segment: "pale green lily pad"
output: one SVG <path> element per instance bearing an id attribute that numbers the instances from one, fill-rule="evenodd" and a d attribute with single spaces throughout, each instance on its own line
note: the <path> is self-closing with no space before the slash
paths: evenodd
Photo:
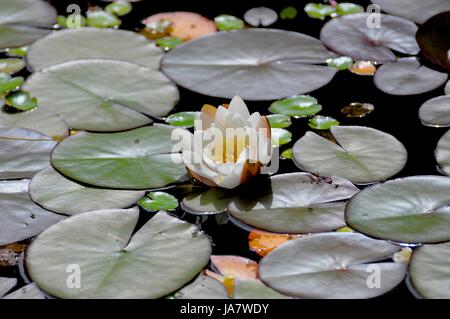
<path id="1" fill-rule="evenodd" d="M 404 243 L 435 243 L 450 240 L 450 211 L 448 205 L 448 195 L 450 191 L 450 178 L 439 176 L 415 176 L 390 181 L 367 188 L 356 195 L 348 202 L 346 209 L 346 221 L 350 227 L 369 236 Z"/>
<path id="2" fill-rule="evenodd" d="M 360 13 L 364 12 L 364 7 L 360 5 L 353 3 L 349 3 L 341 2 L 343 3 L 338 3 L 336 7 L 336 13 L 339 15 L 344 15 L 351 14 Z"/>
<path id="3" fill-rule="evenodd" d="M 448 262 L 450 258 L 450 243 L 445 243 L 430 245 L 423 245 L 416 249 L 413 253 L 409 269 L 410 280 L 413 287 L 420 295 L 421 297 L 431 299 L 450 299 L 450 271 L 448 266 Z"/>
<path id="4" fill-rule="evenodd" d="M 87 17 L 86 24 L 91 27 L 102 28 L 111 28 L 120 26 L 122 22 L 116 15 L 100 9 L 94 9 L 96 10 L 88 11 L 86 15 Z"/>
<path id="5" fill-rule="evenodd" d="M 279 13 L 280 18 L 285 20 L 288 19 L 290 20 L 295 18 L 297 16 L 298 12 L 296 8 L 291 6 L 290 6 L 281 10 L 280 15 Z"/>
<path id="6" fill-rule="evenodd" d="M 143 36 L 131 31 L 93 28 L 86 27 L 77 29 L 68 29 L 55 32 L 33 43 L 29 48 L 27 59 L 28 63 L 34 71 L 41 70 L 50 66 L 75 60 L 100 59 L 121 60 L 155 69 L 159 69 L 159 62 L 164 52 Z"/>
<path id="7" fill-rule="evenodd" d="M 159 38 L 155 40 L 155 44 L 160 47 L 165 48 L 163 49 L 168 50 L 174 48 L 179 45 L 183 43 L 183 39 L 176 37 L 171 36 L 167 36 L 165 37 Z"/>
<path id="8" fill-rule="evenodd" d="M 50 226 L 64 219 L 65 216 L 55 214 L 44 209 L 32 202 L 28 194 L 28 190 L 29 180 L 16 180 L 14 181 L 0 181 L 0 245 L 4 245 L 24 240 L 35 236 Z"/>
<path id="9" fill-rule="evenodd" d="M 272 144 L 273 147 L 282 146 L 280 145 L 288 144 L 292 139 L 292 133 L 285 129 L 281 128 L 271 128 L 271 132 Z"/>
<path id="10" fill-rule="evenodd" d="M 293 159 L 293 152 L 292 148 L 291 148 L 284 150 L 281 154 L 281 156 L 280 154 L 281 159 Z"/>
<path id="11" fill-rule="evenodd" d="M 292 173 L 273 176 L 269 187 L 260 189 L 256 198 L 250 198 L 244 194 L 235 196 L 228 207 L 229 214 L 245 223 L 254 227 L 272 232 L 287 233 L 305 233 L 329 231 L 338 229 L 345 226 L 344 217 L 345 200 L 356 194 L 359 190 L 350 182 L 338 177 L 322 179 L 306 173 Z"/>
<path id="12" fill-rule="evenodd" d="M 327 17 L 332 15 L 336 10 L 336 8 L 330 5 L 323 4 L 317 3 L 308 3 L 304 8 L 304 10 L 309 17 L 317 19 L 323 20 Z"/>
<path id="13" fill-rule="evenodd" d="M 30 177 L 44 168 L 48 167 L 50 163 L 50 154 L 57 143 L 49 137 L 40 133 L 28 129 L 11 127 L 0 127 L 0 148 L 2 151 L 0 154 L 0 179 L 14 179 Z"/>
<path id="14" fill-rule="evenodd" d="M 149 211 L 168 211 L 176 209 L 178 206 L 178 202 L 177 198 L 170 194 L 163 192 L 151 192 L 144 197 L 142 197 L 138 202 L 139 206 Z"/>
<path id="15" fill-rule="evenodd" d="M 0 32 L 2 36 L 0 38 L 0 48 L 20 47 L 28 44 L 50 32 L 50 30 L 56 18 L 56 10 L 50 4 L 45 1 L 27 0 L 0 0 L 0 8 L 2 8 L 0 14 Z"/>
<path id="16" fill-rule="evenodd" d="M 300 117 L 304 117 L 313 115 L 321 111 L 322 107 L 314 97 L 307 95 L 296 95 L 291 97 L 273 102 L 269 108 L 270 112 L 289 116 Z"/>
<path id="17" fill-rule="evenodd" d="M 27 54 L 28 50 L 28 46 L 22 46 L 24 47 L 10 48 L 6 49 L 6 55 L 10 57 L 25 57 Z"/>
<path id="18" fill-rule="evenodd" d="M 28 78 L 22 88 L 37 98 L 41 107 L 59 114 L 67 123 L 73 129 L 96 131 L 120 131 L 145 125 L 151 123 L 151 119 L 144 115 L 157 116 L 162 116 L 168 113 L 179 100 L 179 93 L 177 87 L 166 78 L 161 72 L 127 62 L 107 60 L 80 60 L 56 65 L 35 73 Z M 134 75 L 124 77 L 124 73 Z"/>
<path id="19" fill-rule="evenodd" d="M 217 29 L 222 31 L 226 31 L 242 29 L 244 26 L 244 21 L 234 16 L 225 14 L 223 14 L 218 16 L 214 19 Z"/>
<path id="20" fill-rule="evenodd" d="M 18 127 L 33 130 L 41 133 L 55 140 L 59 140 L 68 135 L 69 133 L 69 129 L 66 123 L 62 119 L 62 118 L 55 114 L 44 110 L 40 108 L 36 108 L 30 111 L 13 113 L 8 113 L 2 107 L 0 110 L 0 127 Z"/>
<path id="21" fill-rule="evenodd" d="M 90 212 L 73 216 L 53 226 L 36 238 L 28 249 L 26 262 L 29 275 L 43 290 L 54 296 L 62 298 L 157 298 L 165 296 L 178 289 L 195 277 L 208 263 L 211 252 L 211 243 L 207 236 L 201 233 L 198 228 L 162 212 L 157 214 L 133 235 L 139 216 L 137 207 L 127 210 L 106 210 Z M 67 270 L 69 265 L 74 266 L 71 271 L 76 271 L 77 266 L 81 274 L 81 288 L 75 289 L 67 284 L 69 274 Z M 48 247 L 52 247 L 52 259 L 48 258 Z"/>
<path id="22" fill-rule="evenodd" d="M 26 65 L 24 61 L 22 59 L 18 58 L 2 58 L 4 59 L 0 59 L 0 72 L 6 73 L 9 74 L 13 74 L 18 72 L 22 70 Z"/>
<path id="23" fill-rule="evenodd" d="M 39 289 L 35 283 L 31 283 L 3 297 L 2 299 L 24 299 L 28 300 L 33 299 L 44 299 L 46 298 L 43 292 Z"/>
<path id="24" fill-rule="evenodd" d="M 269 122 L 271 128 L 286 128 L 292 125 L 291 119 L 289 116 L 281 114 L 270 114 L 272 115 L 267 115 L 266 117 Z"/>
<path id="25" fill-rule="evenodd" d="M 33 97 L 27 92 L 22 91 L 18 91 L 12 93 L 7 96 L 5 100 L 6 102 L 9 106 L 21 111 L 28 111 L 34 109 L 37 105 L 37 99 Z"/>
<path id="26" fill-rule="evenodd" d="M 440 168 L 446 175 L 450 175 L 450 131 L 447 131 L 441 138 L 438 143 L 436 149 L 435 154 L 436 160 Z"/>
<path id="27" fill-rule="evenodd" d="M 159 124 L 153 126 L 145 127 L 129 131 L 117 133 L 93 133 L 81 132 L 66 139 L 59 143 L 52 154 L 52 165 L 61 173 L 71 178 L 84 183 L 100 187 L 120 189 L 148 189 L 162 187 L 169 184 L 186 180 L 186 169 L 179 153 L 172 153 L 173 145 L 171 138 L 172 127 Z"/>
<path id="28" fill-rule="evenodd" d="M 315 116 L 309 120 L 308 125 L 310 128 L 320 130 L 327 130 L 334 126 L 336 126 L 340 124 L 337 120 L 331 117 L 326 116 L 317 115 Z"/>
<path id="29" fill-rule="evenodd" d="M 356 233 L 326 233 L 312 235 L 290 241 L 277 248 L 261 260 L 259 272 L 262 281 L 270 287 L 287 295 L 303 298 L 361 299 L 377 297 L 389 291 L 398 285 L 406 275 L 406 263 L 378 262 L 392 256 L 400 247 L 385 241 L 375 240 Z M 378 280 L 372 279 L 378 275 Z"/>
<path id="30" fill-rule="evenodd" d="M 420 107 L 419 112 L 419 117 L 423 124 L 427 126 L 438 127 L 445 127 L 450 126 L 450 96 L 446 95 L 433 98 L 427 101 Z"/>
<path id="31" fill-rule="evenodd" d="M 0 298 L 3 296 L 15 286 L 16 286 L 17 282 L 17 278 L 0 277 Z"/>
<path id="32" fill-rule="evenodd" d="M 194 120 L 195 122 L 197 112 L 179 112 L 170 115 L 165 119 L 166 123 L 170 124 L 170 125 L 178 127 L 189 128 L 194 127 Z"/>
<path id="33" fill-rule="evenodd" d="M 353 59 L 349 57 L 343 56 L 344 57 L 340 57 L 333 59 L 328 60 L 327 63 L 328 66 L 337 68 L 339 70 L 345 70 L 349 68 L 353 63 Z"/>
<path id="34" fill-rule="evenodd" d="M 79 184 L 66 178 L 60 174 L 51 167 L 40 172 L 34 176 L 30 184 L 29 193 L 32 200 L 47 210 L 66 215 L 73 215 L 84 212 L 102 209 L 125 208 L 132 206 L 146 193 L 143 191 L 133 191 L 92 188 Z"/>
<path id="35" fill-rule="evenodd" d="M 307 171 L 319 174 L 321 176 L 339 176 L 358 184 L 371 183 L 384 180 L 396 174 L 404 168 L 407 158 L 407 152 L 403 144 L 391 135 L 372 128 L 359 126 L 333 126 L 330 131 L 338 143 L 336 144 L 312 132 L 308 132 L 294 144 L 293 150 L 295 162 L 303 169 Z"/>
<path id="36" fill-rule="evenodd" d="M 16 89 L 22 85 L 24 81 L 24 77 L 18 77 L 10 78 L 12 77 L 5 73 L 0 73 L 0 95 L 2 95 Z"/>
<path id="37" fill-rule="evenodd" d="M 188 194 L 181 202 L 181 208 L 185 211 L 191 214 L 201 215 L 208 214 L 217 214 L 226 211 L 227 207 L 230 202 L 232 198 L 231 192 L 218 188 L 209 188 L 203 191 L 195 191 Z"/>
<path id="38" fill-rule="evenodd" d="M 105 7 L 105 11 L 111 14 L 114 14 L 118 16 L 122 16 L 126 15 L 132 11 L 132 5 L 127 1 L 121 0 L 120 0 L 112 2 Z"/>

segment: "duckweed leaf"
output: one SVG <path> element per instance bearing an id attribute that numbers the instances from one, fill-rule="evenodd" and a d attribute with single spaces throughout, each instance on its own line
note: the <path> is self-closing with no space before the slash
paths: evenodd
<path id="1" fill-rule="evenodd" d="M 270 178 L 270 187 L 259 191 L 259 195 L 253 201 L 246 196 L 235 196 L 228 207 L 229 213 L 236 218 L 245 223 L 254 227 L 268 231 L 282 233 L 304 233 L 330 231 L 345 226 L 344 215 L 345 200 L 357 193 L 358 189 L 350 182 L 338 177 L 322 179 L 306 173 L 292 173 L 274 176 Z"/>
<path id="2" fill-rule="evenodd" d="M 337 70 L 326 66 L 320 65 L 330 58 L 335 57 L 317 39 L 298 33 L 280 30 L 264 29 L 245 29 L 232 32 L 220 32 L 185 43 L 168 52 L 162 61 L 162 70 L 179 85 L 199 93 L 218 97 L 231 98 L 236 95 L 240 95 L 244 100 L 272 100 L 309 92 L 325 85 L 333 78 Z M 268 84 L 260 87 L 252 84 L 258 82 Z"/>
<path id="3" fill-rule="evenodd" d="M 336 10 L 336 8 L 330 5 L 323 4 L 317 3 L 308 3 L 304 8 L 304 10 L 307 14 L 309 17 L 322 20 L 334 13 Z"/>
<path id="4" fill-rule="evenodd" d="M 271 288 L 287 295 L 303 298 L 370 298 L 382 295 L 397 286 L 404 279 L 406 272 L 406 265 L 401 263 L 387 262 L 375 263 L 389 257 L 401 248 L 386 241 L 375 240 L 356 233 L 325 233 L 323 234 L 316 234 L 289 241 L 264 257 L 260 263 L 260 279 Z M 374 271 L 375 268 L 382 274 L 376 289 L 372 289 L 368 278 Z"/>
<path id="5" fill-rule="evenodd" d="M 269 111 L 273 113 L 283 114 L 289 116 L 300 117 L 304 117 L 313 115 L 321 111 L 322 107 L 314 97 L 307 95 L 296 95 L 285 99 L 280 100 L 273 102 L 269 108 Z"/>
<path id="6" fill-rule="evenodd" d="M 269 122 L 271 128 L 286 128 L 292 125 L 291 119 L 289 116 L 282 114 L 270 114 L 272 115 L 267 115 L 266 117 Z"/>
<path id="7" fill-rule="evenodd" d="M 448 193 L 450 189 L 450 178 L 439 176 L 413 176 L 390 181 L 367 188 L 354 196 L 346 206 L 346 221 L 350 227 L 369 236 L 404 243 L 434 243 L 450 240 L 450 211 L 448 205 Z"/>
<path id="8" fill-rule="evenodd" d="M 423 124 L 427 126 L 438 127 L 443 127 L 450 126 L 450 96 L 446 95 L 433 98 L 427 101 L 420 107 L 419 112 L 419 117 Z"/>
<path id="9" fill-rule="evenodd" d="M 68 29 L 55 32 L 33 43 L 29 48 L 27 60 L 34 71 L 41 70 L 50 66 L 74 60 L 97 59 L 106 59 L 126 61 L 154 69 L 158 69 L 160 60 L 163 54 L 162 50 L 146 39 L 145 37 L 133 32 L 122 30 L 105 29 L 91 28 Z"/>
<path id="10" fill-rule="evenodd" d="M 395 61 L 396 57 L 392 50 L 411 55 L 415 55 L 420 51 L 415 39 L 417 27 L 413 22 L 397 17 L 384 14 L 380 15 L 381 27 L 377 28 L 371 26 L 368 22 L 373 20 L 371 13 L 358 13 L 341 16 L 327 22 L 322 29 L 320 37 L 324 44 L 332 50 L 342 55 L 349 56 L 356 60 L 369 60 L 381 63 Z"/>
<path id="11" fill-rule="evenodd" d="M 93 133 L 81 132 L 66 139 L 59 143 L 52 154 L 52 164 L 58 171 L 67 176 L 81 182 L 100 187 L 123 189 L 146 189 L 162 187 L 172 183 L 178 182 L 186 179 L 186 170 L 179 153 L 171 153 L 173 149 L 173 144 L 171 139 L 172 127 L 159 124 L 118 133 Z"/>
<path id="12" fill-rule="evenodd" d="M 3 58 L 5 59 L 0 59 L 0 72 L 6 73 L 9 74 L 13 74 L 18 72 L 22 70 L 26 65 L 24 61 L 22 59 L 18 58 Z"/>
<path id="13" fill-rule="evenodd" d="M 29 180 L 16 180 L 14 181 L 0 181 L 0 208 L 2 213 L 0 215 L 0 245 L 18 242 L 35 236 L 50 226 L 64 219 L 65 217 L 48 211 L 42 208 L 31 201 L 28 194 L 28 190 Z"/>
<path id="14" fill-rule="evenodd" d="M 281 19 L 293 19 L 297 16 L 298 12 L 296 8 L 291 6 L 284 8 L 280 13 L 279 15 Z"/>
<path id="15" fill-rule="evenodd" d="M 73 215 L 84 212 L 102 209 L 125 208 L 133 205 L 145 194 L 144 191 L 131 191 L 93 188 L 82 185 L 66 178 L 56 171 L 51 166 L 35 175 L 30 183 L 29 192 L 31 199 L 45 209 L 58 213 L 68 215 Z"/>
<path id="16" fill-rule="evenodd" d="M 313 118 L 309 120 L 308 124 L 312 129 L 323 130 L 327 130 L 334 126 L 341 124 L 335 119 L 331 117 L 325 116 L 317 115 L 313 117 Z"/>
<path id="17" fill-rule="evenodd" d="M 244 21 L 234 16 L 225 14 L 223 14 L 218 16 L 214 19 L 217 29 L 222 31 L 226 31 L 242 29 L 244 26 Z"/>
<path id="18" fill-rule="evenodd" d="M 404 146 L 393 136 L 372 128 L 359 126 L 333 126 L 330 131 L 337 142 L 336 144 L 312 132 L 308 132 L 294 144 L 293 150 L 295 162 L 302 168 L 307 171 L 316 173 L 322 176 L 339 176 L 356 183 L 371 183 L 387 179 L 400 171 L 405 165 L 407 158 L 407 152 Z M 389 161 L 385 160 L 389 157 Z"/>
<path id="19" fill-rule="evenodd" d="M 43 290 L 54 296 L 62 298 L 158 298 L 167 295 L 180 288 L 196 276 L 208 262 L 211 252 L 211 241 L 194 226 L 162 212 L 157 214 L 133 235 L 139 216 L 137 207 L 127 210 L 105 210 L 89 212 L 73 216 L 53 226 L 36 238 L 28 249 L 26 262 L 29 275 Z M 78 289 L 69 288 L 67 284 L 67 265 L 77 264 L 80 268 L 85 284 Z M 48 259 L 48 247 L 52 247 L 52 259 Z M 125 289 L 131 285 L 134 289 Z"/>
<path id="20" fill-rule="evenodd" d="M 23 88 L 37 98 L 42 107 L 60 115 L 69 125 L 73 129 L 107 132 L 125 130 L 145 125 L 152 122 L 145 114 L 153 116 L 161 116 L 167 114 L 177 102 L 179 98 L 178 89 L 161 72 L 127 62 L 108 60 L 79 60 L 56 65 L 35 73 L 28 78 Z M 124 77 L 124 74 L 133 74 L 133 76 Z"/>
<path id="21" fill-rule="evenodd" d="M 23 111 L 27 111 L 32 109 L 36 107 L 37 105 L 37 99 L 33 97 L 27 92 L 21 91 L 17 91 L 19 92 L 14 92 L 10 94 L 6 97 L 6 103 L 10 106 L 18 110 Z M 19 82 L 23 81 L 23 79 L 20 81 Z"/>
<path id="22" fill-rule="evenodd" d="M 178 206 L 178 202 L 177 198 L 170 194 L 163 192 L 152 192 L 147 195 L 139 200 L 138 204 L 146 210 L 151 211 L 168 211 L 176 209 Z"/>
<path id="23" fill-rule="evenodd" d="M 101 28 L 109 28 L 116 27 L 120 26 L 122 22 L 121 21 L 117 16 L 109 12 L 103 10 L 97 9 L 90 11 L 87 12 L 87 19 L 86 21 L 88 26 L 92 27 Z"/>
<path id="24" fill-rule="evenodd" d="M 392 63 L 388 63 L 381 66 L 376 73 L 374 78 L 374 82 L 378 89 L 386 93 L 394 95 L 411 95 L 424 93 L 432 90 L 442 85 L 446 82 L 448 75 L 445 73 L 438 72 L 420 64 L 415 58 L 411 59 L 405 58 Z"/>
<path id="25" fill-rule="evenodd" d="M 336 13 L 339 15 L 344 15 L 351 14 L 360 13 L 364 12 L 364 7 L 360 5 L 353 3 L 349 3 L 341 2 L 343 3 L 338 3 L 336 7 Z"/>
<path id="26" fill-rule="evenodd" d="M 349 68 L 353 63 L 353 59 L 349 57 L 347 57 L 343 56 L 345 57 L 340 57 L 333 59 L 328 60 L 327 62 L 328 66 L 337 68 L 339 70 L 345 70 Z"/>
<path id="27" fill-rule="evenodd" d="M 197 112 L 177 112 L 179 113 L 175 113 L 168 116 L 165 121 L 169 124 L 173 126 L 182 127 L 187 128 L 194 127 L 194 123 L 196 116 Z"/>
<path id="28" fill-rule="evenodd" d="M 170 49 L 174 48 L 179 45 L 183 43 L 183 40 L 179 38 L 171 36 L 167 36 L 165 37 L 159 38 L 155 40 L 155 44 L 158 46 L 163 48 L 167 50 Z"/>
<path id="29" fill-rule="evenodd" d="M 121 0 L 120 0 L 112 2 L 105 7 L 105 11 L 111 14 L 114 14 L 118 16 L 123 16 L 131 12 L 132 10 L 132 5 L 127 1 Z"/>
<path id="30" fill-rule="evenodd" d="M 254 7 L 256 8 L 249 9 L 244 15 L 244 20 L 250 25 L 254 27 L 262 26 L 266 27 L 271 25 L 277 21 L 278 19 L 278 14 L 272 9 L 265 7 Z"/>

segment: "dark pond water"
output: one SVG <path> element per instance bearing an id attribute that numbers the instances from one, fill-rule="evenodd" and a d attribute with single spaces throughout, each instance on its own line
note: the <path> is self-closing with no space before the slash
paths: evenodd
<path id="1" fill-rule="evenodd" d="M 331 84 L 309 94 L 318 99 L 323 108 L 320 114 L 331 116 L 339 120 L 342 125 L 357 125 L 368 126 L 392 134 L 404 144 L 408 151 L 408 161 L 406 166 L 396 177 L 419 175 L 438 174 L 434 157 L 434 150 L 438 140 L 446 130 L 445 128 L 432 128 L 423 126 L 418 117 L 418 110 L 421 104 L 431 98 L 443 94 L 443 86 L 429 93 L 413 96 L 400 97 L 384 94 L 374 86 L 372 77 L 357 76 L 347 71 L 338 72 Z M 140 27 L 140 21 L 151 14 L 168 11 L 193 11 L 212 18 L 220 14 L 227 13 L 242 17 L 246 10 L 256 6 L 264 5 L 278 11 L 287 6 L 295 6 L 300 13 L 295 20 L 280 20 L 270 27 L 296 31 L 318 37 L 324 21 L 308 18 L 302 10 L 307 1 L 292 0 L 264 1 L 242 1 L 238 3 L 230 1 L 174 1 L 144 0 L 135 4 L 132 13 L 124 17 L 122 28 L 132 30 Z M 259 256 L 248 249 L 248 232 L 230 222 L 223 224 L 214 215 L 207 218 L 194 216 L 178 211 L 178 215 L 191 222 L 200 223 L 202 228 L 212 239 L 214 246 L 214 254 L 227 254 L 244 256 L 259 261 Z M 180 88 L 181 101 L 173 112 L 189 110 L 199 110 L 204 103 L 215 105 L 230 102 L 226 100 L 205 96 Z M 341 108 L 352 102 L 362 102 L 374 104 L 375 110 L 364 118 L 348 118 L 340 112 Z M 52 5 L 56 7 L 60 14 L 66 14 L 66 9 L 69 4 L 76 3 L 85 11 L 89 4 L 94 5 L 99 4 L 103 6 L 106 3 L 99 1 L 51 0 Z M 297 119 L 289 129 L 293 134 L 292 142 L 282 147 L 281 151 L 288 148 L 308 130 L 307 119 Z M 380 298 L 410 299 L 414 298 L 407 288 L 404 282 L 398 287 Z M 17 276 L 22 284 L 26 278 L 18 265 L 17 267 L 0 267 L 0 276 Z M 257 111 L 264 114 L 268 113 L 269 102 L 247 102 L 252 112 Z M 279 173 L 298 171 L 297 167 L 289 160 L 282 160 Z M 141 216 L 141 225 L 152 215 L 142 211 Z M 370 1 L 352 1 L 367 6 Z M 169 191 L 176 195 L 181 196 L 178 191 Z M 49 258 L 51 258 L 51 247 L 49 247 Z"/>

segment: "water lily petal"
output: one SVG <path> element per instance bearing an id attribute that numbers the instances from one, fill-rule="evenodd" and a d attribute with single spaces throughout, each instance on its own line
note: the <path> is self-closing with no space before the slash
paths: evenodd
<path id="1" fill-rule="evenodd" d="M 245 103 L 240 96 L 235 96 L 231 101 L 228 110 L 232 113 L 238 114 L 243 120 L 247 120 L 250 116 L 249 110 L 248 109 Z"/>
<path id="2" fill-rule="evenodd" d="M 205 130 L 211 127 L 211 124 L 214 122 L 217 110 L 217 108 L 211 105 L 207 104 L 206 103 L 198 114 L 197 112 L 196 120 L 198 120 L 201 122 L 195 122 L 195 130 Z"/>

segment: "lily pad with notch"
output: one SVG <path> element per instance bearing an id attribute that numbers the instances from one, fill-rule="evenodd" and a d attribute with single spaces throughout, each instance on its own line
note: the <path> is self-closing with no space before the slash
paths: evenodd
<path id="1" fill-rule="evenodd" d="M 450 96 L 446 95 L 444 96 L 439 96 L 431 99 L 427 101 L 420 107 L 419 112 L 419 117 L 423 124 L 427 126 L 436 127 L 445 127 L 450 126 Z"/>

